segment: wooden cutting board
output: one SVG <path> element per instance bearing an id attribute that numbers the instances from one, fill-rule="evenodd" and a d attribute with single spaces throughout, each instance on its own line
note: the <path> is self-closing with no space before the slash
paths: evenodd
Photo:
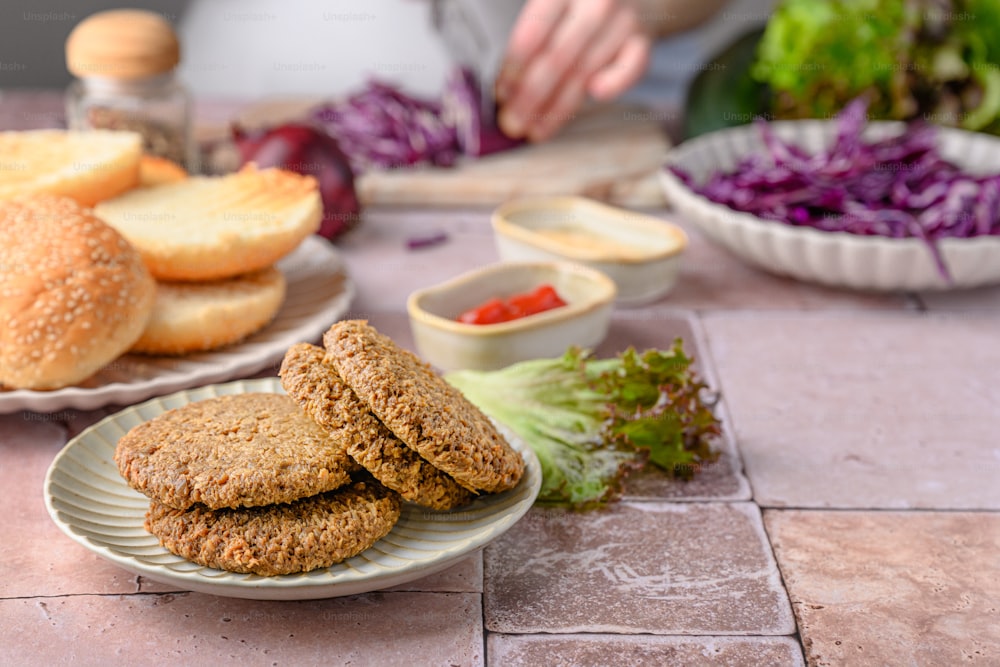
<path id="1" fill-rule="evenodd" d="M 366 173 L 358 179 L 357 186 L 362 202 L 367 205 L 456 207 L 465 206 L 493 206 L 515 197 L 576 194 L 629 207 L 652 208 L 662 206 L 665 202 L 656 174 L 671 144 L 655 114 L 644 108 L 612 104 L 591 107 L 584 110 L 554 138 L 548 141 L 464 162 L 453 168 L 415 168 Z M 248 126 L 262 126 L 300 117 L 315 101 L 265 101 L 241 112 L 239 121 Z"/>

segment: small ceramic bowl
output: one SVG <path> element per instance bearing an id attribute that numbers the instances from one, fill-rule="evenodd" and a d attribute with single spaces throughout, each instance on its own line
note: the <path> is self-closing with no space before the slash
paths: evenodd
<path id="1" fill-rule="evenodd" d="M 423 358 L 443 371 L 463 369 L 493 370 L 527 359 L 559 357 L 573 344 L 592 349 L 607 336 L 616 289 L 612 280 L 600 272 L 570 262 L 511 262 L 491 265 L 462 275 L 442 284 L 417 291 L 410 295 L 407 304 L 411 328 L 417 348 Z M 531 291 L 543 284 L 551 284 L 568 305 L 511 321 L 485 325 L 468 324 L 455 321 L 459 314 L 492 298 L 502 298 Z"/>
<path id="2" fill-rule="evenodd" d="M 491 221 L 500 258 L 511 261 L 542 260 L 568 260 L 599 270 L 611 277 L 618 289 L 617 302 L 624 305 L 640 305 L 660 299 L 675 287 L 682 254 L 687 244 L 687 236 L 680 227 L 651 216 L 606 205 L 581 197 L 550 197 L 515 200 L 503 204 L 494 211 Z"/>

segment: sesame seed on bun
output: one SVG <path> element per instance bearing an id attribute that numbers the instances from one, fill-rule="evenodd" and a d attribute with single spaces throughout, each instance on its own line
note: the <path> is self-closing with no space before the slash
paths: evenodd
<path id="1" fill-rule="evenodd" d="M 44 195 L 17 199 L 0 203 L 0 384 L 9 388 L 54 389 L 82 382 L 128 350 L 143 332 L 153 308 L 156 285 L 137 251 L 115 230 L 69 198 Z"/>

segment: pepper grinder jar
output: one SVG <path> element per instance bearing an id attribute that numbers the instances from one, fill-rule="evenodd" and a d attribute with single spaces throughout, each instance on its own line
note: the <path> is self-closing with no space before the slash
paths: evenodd
<path id="1" fill-rule="evenodd" d="M 67 117 L 70 130 L 105 129 L 135 131 L 143 136 L 145 153 L 172 160 L 193 172 L 197 170 L 195 146 L 191 130 L 191 101 L 187 91 L 175 78 L 175 69 L 180 60 L 180 45 L 171 24 L 157 13 L 142 10 L 122 9 L 96 13 L 83 20 L 73 29 L 66 42 L 66 66 L 76 78 L 67 91 Z"/>

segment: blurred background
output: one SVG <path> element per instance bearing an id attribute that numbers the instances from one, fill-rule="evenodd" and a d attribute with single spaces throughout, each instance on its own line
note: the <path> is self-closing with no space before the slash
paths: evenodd
<path id="1" fill-rule="evenodd" d="M 155 0 L 128 5 L 158 12 L 178 27 L 184 51 L 180 75 L 197 97 L 254 98 L 281 95 L 312 96 L 334 95 L 355 88 L 371 76 L 401 83 L 414 92 L 432 94 L 438 92 L 449 63 L 442 46 L 433 36 L 427 4 L 422 0 Z M 0 88 L 62 88 L 71 81 L 64 62 L 64 41 L 74 25 L 93 12 L 123 6 L 113 0 L 5 0 L 0 6 L 0 22 L 4 32 L 0 47 Z M 658 44 L 646 77 L 627 96 L 656 106 L 679 102 L 688 81 L 699 72 L 706 59 L 734 38 L 767 21 L 774 0 L 734 0 L 707 25 Z"/>

